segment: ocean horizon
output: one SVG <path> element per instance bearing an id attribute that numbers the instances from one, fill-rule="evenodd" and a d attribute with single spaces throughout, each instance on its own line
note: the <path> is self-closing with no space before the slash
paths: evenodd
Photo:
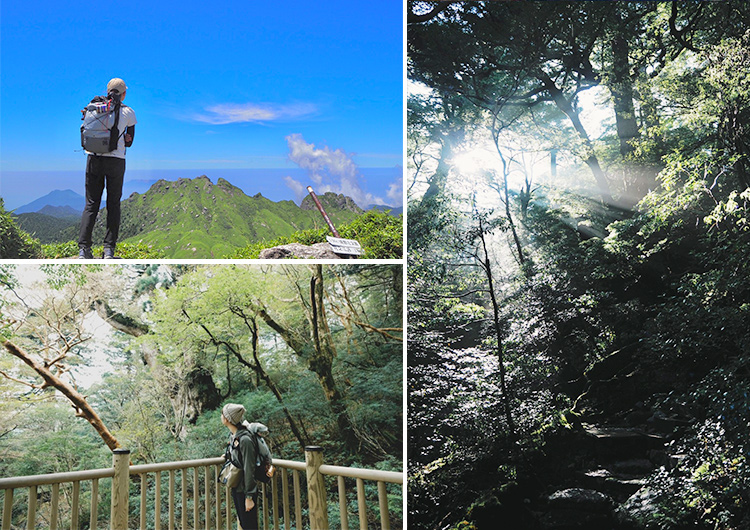
<path id="1" fill-rule="evenodd" d="M 300 183 L 313 186 L 316 192 L 320 191 L 310 177 L 307 170 L 300 168 L 269 168 L 217 169 L 127 169 L 123 189 L 123 200 L 133 193 L 144 193 L 158 180 L 176 181 L 181 178 L 195 178 L 205 174 L 215 185 L 221 177 L 239 188 L 248 196 L 260 194 L 273 201 L 292 200 L 299 205 L 304 196 L 288 185 L 285 177 L 289 177 Z M 80 170 L 27 171 L 0 171 L 0 196 L 4 201 L 6 210 L 13 210 L 30 203 L 56 190 L 71 190 L 81 195 L 85 195 L 84 176 L 84 168 Z M 403 201 L 396 201 L 388 198 L 388 191 L 395 181 L 401 184 L 403 177 L 403 169 L 399 166 L 394 167 L 359 168 L 359 178 L 356 184 L 362 191 L 383 200 L 385 205 L 394 208 L 403 207 Z M 364 208 L 370 204 L 357 204 Z"/>

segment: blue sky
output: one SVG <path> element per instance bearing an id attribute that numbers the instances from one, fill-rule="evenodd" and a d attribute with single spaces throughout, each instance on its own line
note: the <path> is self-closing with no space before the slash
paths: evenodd
<path id="1" fill-rule="evenodd" d="M 135 110 L 138 121 L 135 141 L 127 156 L 128 168 L 141 170 L 210 168 L 307 168 L 318 173 L 321 188 L 336 187 L 334 181 L 353 177 L 338 174 L 343 156 L 357 168 L 391 167 L 403 165 L 403 5 L 401 0 L 359 1 L 196 2 L 154 2 L 134 1 L 103 4 L 63 1 L 1 2 L 0 151 L 3 171 L 47 171 L 84 169 L 86 155 L 80 151 L 80 109 L 96 94 L 104 94 L 108 79 L 121 76 L 129 86 L 125 102 Z"/>

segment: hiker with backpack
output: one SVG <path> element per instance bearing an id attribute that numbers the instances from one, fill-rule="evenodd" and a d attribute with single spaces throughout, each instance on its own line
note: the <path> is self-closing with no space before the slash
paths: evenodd
<path id="1" fill-rule="evenodd" d="M 107 230 L 104 240 L 104 259 L 113 259 L 120 226 L 120 202 L 124 180 L 126 148 L 131 146 L 134 138 L 136 119 L 134 110 L 122 103 L 126 95 L 127 87 L 121 78 L 113 78 L 107 83 L 107 97 L 96 96 L 87 107 L 82 110 L 84 123 L 81 128 L 81 142 L 87 157 L 85 180 L 85 196 L 86 202 L 82 217 L 79 241 L 79 259 L 92 259 L 93 255 L 91 250 L 93 229 L 99 210 L 104 189 L 107 189 Z"/>
<path id="2" fill-rule="evenodd" d="M 223 406 L 221 418 L 222 422 L 231 432 L 229 443 L 225 451 L 224 457 L 227 462 L 221 472 L 219 480 L 232 488 L 231 494 L 242 530 L 258 530 L 257 502 L 259 482 L 270 482 L 273 472 L 270 453 L 263 437 L 269 430 L 264 424 L 244 422 L 245 409 L 241 404 L 230 404 Z"/>

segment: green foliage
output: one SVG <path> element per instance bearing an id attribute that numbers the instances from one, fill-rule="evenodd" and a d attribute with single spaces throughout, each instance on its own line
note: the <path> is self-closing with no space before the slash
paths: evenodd
<path id="1" fill-rule="evenodd" d="M 482 504 L 506 485 L 527 480 L 539 485 L 529 497 L 533 511 L 543 511 L 548 491 L 578 483 L 568 469 L 563 478 L 543 465 L 550 440 L 575 436 L 583 421 L 607 423 L 635 422 L 640 406 L 655 414 L 685 415 L 693 425 L 675 431 L 667 451 L 680 462 L 672 469 L 658 471 L 626 508 L 641 528 L 744 528 L 747 524 L 748 353 L 750 349 L 748 199 L 748 118 L 750 110 L 746 25 L 750 12 L 746 5 L 702 4 L 700 23 L 689 5 L 650 3 L 535 4 L 525 8 L 515 4 L 451 5 L 417 28 L 410 37 L 410 72 L 435 92 L 470 94 L 480 107 L 492 102 L 492 114 L 467 125 L 466 137 L 506 116 L 499 93 L 508 86 L 492 78 L 496 64 L 504 64 L 502 75 L 516 66 L 522 93 L 541 95 L 533 108 L 539 136 L 561 124 L 536 114 L 546 97 L 566 96 L 587 82 L 606 84 L 614 98 L 597 102 L 602 111 L 631 88 L 638 131 L 625 157 L 614 129 L 608 130 L 588 147 L 561 135 L 556 138 L 561 153 L 596 154 L 617 197 L 639 199 L 652 190 L 631 212 L 580 196 L 587 171 L 573 164 L 533 192 L 525 211 L 526 189 L 512 199 L 509 210 L 524 221 L 518 225 L 528 262 L 522 269 L 508 258 L 507 242 L 499 236 L 491 242 L 492 266 L 502 310 L 500 342 L 480 323 L 489 298 L 477 293 L 476 262 L 447 242 L 459 232 L 442 222 L 441 200 L 465 211 L 475 208 L 474 199 L 427 195 L 409 211 L 409 376 L 410 520 L 417 528 L 481 526 L 479 511 L 498 509 Z M 499 405 L 492 347 L 502 350 L 521 436 L 517 445 L 510 446 Z M 418 142 L 432 141 L 438 164 L 451 165 L 438 140 L 427 138 L 427 121 L 417 121 L 410 150 L 430 151 Z M 540 70 L 571 73 L 554 77 L 561 92 L 534 90 Z M 508 142 L 529 150 L 519 121 L 508 128 Z M 577 39 L 586 34 L 595 44 L 588 58 L 579 63 Z M 688 42 L 663 31 L 671 25 L 692 27 Z M 616 85 L 620 65 L 630 74 L 626 87 Z M 614 65 L 617 37 L 627 64 Z M 464 186 L 461 167 L 444 170 Z M 414 164 L 421 180 L 440 179 Z M 489 202 L 492 193 L 476 189 L 476 200 Z M 578 180 L 568 192 L 559 191 L 573 175 Z M 727 31 L 717 31 L 719 20 L 726 20 Z M 473 492 L 465 495 L 461 487 L 469 482 Z M 517 502 L 511 513 L 524 512 Z"/>
<path id="2" fill-rule="evenodd" d="M 311 347 L 294 354 L 274 329 L 261 324 L 257 358 L 250 343 L 248 323 L 260 303 L 293 333 L 310 342 L 305 302 L 309 300 L 310 277 L 319 267 L 303 265 L 285 267 L 122 265 L 44 265 L 38 270 L 49 290 L 34 292 L 44 303 L 29 317 L 39 328 L 23 327 L 23 338 L 8 330 L 13 341 L 32 344 L 50 331 L 38 322 L 58 310 L 73 308 L 72 315 L 91 315 L 91 299 L 105 299 L 117 314 L 110 320 L 135 324 L 138 318 L 152 332 L 137 338 L 117 332 L 105 341 L 100 328 L 87 349 L 79 348 L 65 360 L 72 372 L 104 360 L 110 367 L 97 383 L 81 391 L 120 444 L 130 449 L 133 464 L 216 457 L 223 454 L 229 432 L 220 421 L 223 403 L 243 403 L 249 421 L 259 421 L 271 427 L 270 442 L 274 457 L 298 461 L 304 460 L 303 448 L 290 430 L 287 412 L 316 445 L 324 446 L 326 464 L 394 470 L 402 469 L 402 347 L 399 341 L 374 331 L 373 326 L 387 328 L 390 336 L 398 336 L 402 317 L 401 266 L 373 265 L 322 267 L 331 338 L 337 350 L 331 375 L 340 387 L 346 412 L 364 443 L 353 451 L 347 450 L 337 423 L 337 417 L 308 363 Z M 0 475 L 9 476 L 110 467 L 111 455 L 89 424 L 73 415 L 68 403 L 50 391 L 33 390 L 2 376 L 0 408 Z M 26 296 L 29 268 L 0 266 L 1 284 L 23 294 L 26 304 L 37 303 Z M 389 485 L 389 505 L 393 527 L 402 526 L 402 487 Z M 15 359 L 0 354 L 0 370 L 21 379 L 34 379 Z M 378 514 L 377 486 L 368 484 L 365 494 L 371 524 Z M 236 348 L 244 364 L 223 345 L 211 344 L 203 326 Z M 281 396 L 277 397 L 266 382 L 248 364 L 259 361 Z M 68 317 L 55 331 L 64 337 L 77 338 L 75 327 Z M 16 492 L 14 525 L 23 520 L 24 493 Z M 103 521 L 108 516 L 108 489 L 100 491 L 99 514 Z M 338 510 L 336 483 L 329 483 L 332 514 Z M 220 391 L 220 398 L 209 407 L 204 396 L 214 387 Z M 355 488 L 350 480 L 348 501 L 354 512 L 357 502 Z M 90 486 L 82 485 L 81 502 L 90 503 Z M 149 518 L 153 504 L 153 481 L 149 480 Z M 39 506 L 41 519 L 49 504 L 41 500 Z M 134 481 L 130 495 L 137 496 L 140 487 Z M 61 513 L 66 514 L 70 508 L 61 501 Z M 164 507 L 167 501 L 166 487 L 162 488 Z M 39 489 L 42 500 L 49 489 Z M 197 370 L 206 379 L 194 379 Z"/>
<path id="3" fill-rule="evenodd" d="M 340 233 L 343 238 L 358 240 L 365 251 L 362 259 L 401 259 L 403 255 L 403 216 L 394 217 L 387 212 L 370 210 L 341 229 Z"/>
<path id="4" fill-rule="evenodd" d="M 80 224 L 81 218 L 80 214 L 64 218 L 56 217 L 39 213 L 26 213 L 16 216 L 15 218 L 19 226 L 43 244 L 47 244 L 56 242 L 60 240 L 61 232 L 77 232 L 80 228 Z"/>
<path id="5" fill-rule="evenodd" d="M 47 244 L 42 246 L 42 250 L 44 259 L 49 259 L 72 258 L 77 257 L 79 249 L 77 241 L 67 241 L 69 242 L 61 243 Z"/>
<path id="6" fill-rule="evenodd" d="M 385 212 L 370 210 L 350 223 L 337 228 L 342 238 L 357 240 L 365 251 L 362 259 L 401 259 L 403 250 L 403 216 L 395 217 Z M 326 237 L 331 232 L 326 228 L 299 231 L 290 235 L 267 241 L 261 241 L 237 250 L 227 257 L 231 259 L 257 259 L 260 253 L 264 249 L 291 243 L 300 243 L 308 246 L 317 243 L 326 242 Z"/>
<path id="7" fill-rule="evenodd" d="M 102 445 L 98 437 L 85 420 L 74 418 L 73 411 L 67 403 L 57 401 L 50 392 L 46 392 L 46 399 L 31 406 L 29 402 L 22 398 L 16 402 L 17 408 L 20 404 L 24 410 L 23 415 L 15 417 L 16 425 L 2 445 L 4 457 L 0 463 L 0 475 L 7 477 L 73 471 L 107 466 L 111 464 L 111 457 L 107 448 Z"/>
<path id="8" fill-rule="evenodd" d="M 40 257 L 41 251 L 40 244 L 28 234 L 19 228 L 16 222 L 10 213 L 5 210 L 4 201 L 0 197 L 0 258 L 5 259 L 15 259 L 36 258 Z"/>
<path id="9" fill-rule="evenodd" d="M 730 528 L 740 528 L 748 522 L 747 515 L 750 511 L 750 501 L 747 497 L 747 486 L 750 476 L 746 430 L 750 417 L 750 384 L 746 375 L 750 366 L 750 358 L 740 357 L 712 370 L 708 375 L 683 392 L 670 394 L 665 400 L 662 406 L 676 408 L 686 404 L 699 412 L 702 419 L 689 429 L 688 433 L 677 442 L 679 452 L 684 455 L 677 466 L 667 472 L 658 473 L 652 477 L 650 485 L 660 496 L 662 505 L 666 503 L 666 495 L 671 494 L 679 509 L 673 510 L 689 521 L 703 520 L 711 526 Z M 679 489 L 672 490 L 668 485 L 681 484 Z M 674 491 L 679 492 L 675 498 Z"/>
<path id="10" fill-rule="evenodd" d="M 123 259 L 162 259 L 166 257 L 163 250 L 142 242 L 134 243 L 122 242 L 117 244 L 116 251 L 116 257 Z M 42 245 L 42 255 L 44 259 L 54 259 L 77 258 L 79 249 L 77 241 L 70 241 L 65 243 L 58 243 Z M 91 251 L 95 257 L 103 257 L 103 246 L 94 246 Z"/>
<path id="11" fill-rule="evenodd" d="M 117 244 L 116 252 L 116 256 L 122 259 L 136 259 L 140 260 L 151 259 L 162 259 L 167 257 L 166 252 L 162 249 L 155 245 L 149 245 L 145 243 L 137 242 L 129 242 L 125 241 Z M 99 247 L 95 247 L 92 251 L 96 250 L 98 254 Z"/>

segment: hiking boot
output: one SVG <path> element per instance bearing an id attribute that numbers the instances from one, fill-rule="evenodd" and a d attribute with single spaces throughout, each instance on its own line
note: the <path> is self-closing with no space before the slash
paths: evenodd
<path id="1" fill-rule="evenodd" d="M 104 250 L 103 258 L 106 259 L 114 259 L 115 257 L 113 248 L 105 247 Z"/>
<path id="2" fill-rule="evenodd" d="M 93 255 L 90 247 L 80 247 L 79 252 L 78 259 L 93 259 Z"/>

